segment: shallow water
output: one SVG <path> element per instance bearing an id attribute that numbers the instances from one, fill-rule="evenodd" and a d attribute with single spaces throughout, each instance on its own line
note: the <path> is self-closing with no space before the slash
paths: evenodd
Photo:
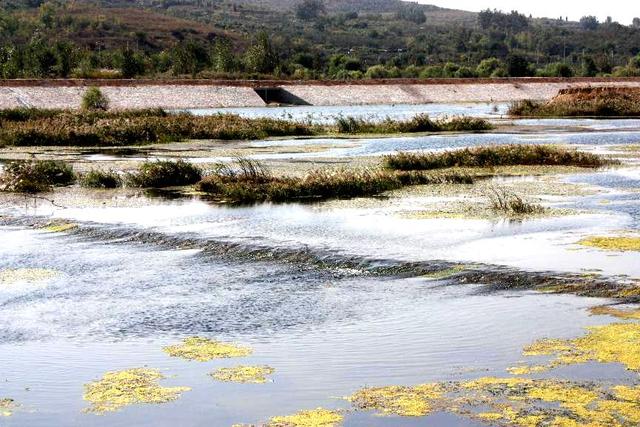
<path id="1" fill-rule="evenodd" d="M 595 272 L 614 279 L 640 277 L 637 252 L 607 252 L 576 245 L 583 236 L 640 231 L 640 167 L 629 165 L 619 168 L 563 176 L 560 181 L 586 186 L 585 194 L 546 196 L 544 202 L 547 207 L 580 210 L 575 214 L 514 221 L 478 219 L 420 219 L 405 215 L 448 199 L 415 191 L 381 200 L 235 207 L 217 205 L 196 197 L 162 198 L 103 192 L 76 194 L 94 201 L 65 207 L 62 192 L 52 195 L 55 205 L 42 198 L 0 206 L 0 214 L 13 218 L 0 227 L 0 269 L 42 268 L 57 272 L 54 277 L 32 282 L 0 283 L 0 398 L 10 397 L 20 404 L 11 417 L 0 417 L 0 425 L 21 426 L 206 426 L 229 426 L 235 423 L 261 424 L 273 416 L 319 407 L 349 409 L 343 398 L 364 386 L 401 385 L 507 375 L 506 369 L 522 359 L 522 347 L 544 337 L 569 338 L 581 335 L 584 327 L 611 322 L 608 316 L 590 316 L 587 309 L 610 300 L 522 291 L 487 291 L 487 286 L 418 276 L 410 265 L 448 266 L 483 262 L 488 270 L 506 268 L 557 275 Z M 573 121 L 547 124 L 572 126 L 572 130 L 519 133 L 445 135 L 347 140 L 351 146 L 314 153 L 259 154 L 254 157 L 291 159 L 380 155 L 398 150 L 438 150 L 498 143 L 569 143 L 591 151 L 610 152 L 612 146 L 639 143 L 640 134 L 634 121 Z M 168 378 L 160 384 L 192 387 L 178 401 L 160 405 L 136 405 L 101 416 L 83 413 L 83 385 L 110 371 L 144 366 L 160 369 Z M 168 357 L 161 348 L 194 334 L 252 346 L 252 356 L 199 363 Z M 344 426 L 480 426 L 479 422 L 437 412 L 425 418 L 378 417 L 366 412 L 346 412 Z M 637 381 L 637 375 L 617 365 L 591 364 L 566 367 L 539 375 L 617 384 Z M 276 369 L 272 382 L 260 385 L 215 382 L 207 374 L 216 368 L 263 363 Z M 80 227 L 68 233 L 49 233 L 28 225 L 34 220 L 70 220 Z M 424 107 L 386 107 L 354 107 L 359 114 L 414 114 Z M 255 146 L 340 144 L 344 139 L 255 141 Z M 85 160 L 98 162 L 124 158 L 92 153 Z M 491 105 L 458 106 L 490 115 Z M 450 106 L 428 106 L 430 113 L 451 111 Z M 282 109 L 248 109 L 246 114 L 263 114 Z M 313 120 L 324 120 L 336 110 L 325 109 Z M 495 186 L 514 179 L 498 178 Z M 206 155 L 193 160 L 210 161 Z"/>

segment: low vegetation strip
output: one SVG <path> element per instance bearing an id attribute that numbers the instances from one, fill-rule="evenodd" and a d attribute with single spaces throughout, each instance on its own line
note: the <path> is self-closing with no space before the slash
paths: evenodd
<path id="1" fill-rule="evenodd" d="M 312 172 L 301 178 L 293 177 L 277 177 L 270 174 L 260 163 L 247 159 L 238 159 L 235 165 L 221 165 L 217 171 L 207 176 L 196 185 L 199 190 L 207 193 L 220 200 L 232 203 L 281 202 L 307 200 L 319 200 L 373 196 L 405 186 L 440 183 L 473 183 L 472 178 L 465 174 L 455 172 L 429 174 L 417 172 L 400 172 L 367 169 L 353 170 L 324 171 L 320 170 Z"/>
<path id="2" fill-rule="evenodd" d="M 512 144 L 508 145 L 480 147 L 433 153 L 410 153 L 402 152 L 384 157 L 384 165 L 387 169 L 405 171 L 429 170 L 456 167 L 489 167 L 523 165 L 575 166 L 580 167 L 596 168 L 615 163 L 614 161 L 598 155 L 547 145 L 523 145 Z"/>
<path id="3" fill-rule="evenodd" d="M 587 87 L 585 88 L 573 88 L 561 90 L 554 98 L 545 103 L 528 100 L 519 101 L 512 104 L 508 112 L 512 116 L 549 116 L 553 117 L 574 116 L 618 116 L 622 117 L 635 116 L 640 116 L 640 88 L 632 87 Z"/>
<path id="4" fill-rule="evenodd" d="M 186 113 L 172 114 L 160 109 L 125 110 L 119 111 L 86 110 L 80 111 L 29 109 L 0 110 L 0 146 L 124 146 L 194 139 L 251 140 L 283 136 L 304 136 L 339 133 L 392 133 L 458 131 L 473 131 L 490 129 L 491 125 L 485 120 L 462 117 L 444 120 L 432 120 L 424 114 L 405 121 L 394 121 L 390 119 L 379 122 L 350 118 L 341 118 L 336 125 L 321 126 L 305 122 L 266 118 L 245 118 L 232 114 L 220 114 L 209 116 L 196 116 Z"/>

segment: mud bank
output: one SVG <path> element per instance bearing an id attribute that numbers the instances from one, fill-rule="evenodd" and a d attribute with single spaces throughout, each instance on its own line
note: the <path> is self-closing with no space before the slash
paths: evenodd
<path id="1" fill-rule="evenodd" d="M 170 81 L 165 82 L 116 80 L 112 81 L 75 81 L 71 80 L 53 81 L 0 81 L 0 108 L 30 107 L 47 108 L 78 108 L 83 93 L 89 85 L 98 85 L 109 99 L 113 108 L 145 108 L 160 107 L 168 109 L 184 109 L 264 106 L 273 102 L 300 105 L 325 105 L 329 106 L 391 104 L 417 104 L 463 102 L 508 102 L 526 99 L 549 100 L 563 89 L 593 86 L 640 87 L 640 79 L 607 80 L 603 79 L 520 79 L 488 80 L 457 80 L 427 81 L 413 80 L 346 82 L 322 82 L 248 81 L 244 82 Z"/>

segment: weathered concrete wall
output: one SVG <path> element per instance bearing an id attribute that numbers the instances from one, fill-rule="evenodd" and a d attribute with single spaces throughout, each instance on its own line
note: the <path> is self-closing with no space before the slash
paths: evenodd
<path id="1" fill-rule="evenodd" d="M 202 108 L 233 107 L 244 106 L 257 107 L 266 105 L 251 87 L 206 86 L 202 85 L 160 85 L 156 86 L 147 85 L 143 86 L 105 86 L 100 88 L 109 99 L 111 108 L 148 108 L 159 107 L 167 109 Z M 0 86 L 0 109 L 20 107 L 63 108 L 78 108 L 81 103 L 81 99 L 86 87 L 76 86 L 49 87 L 43 86 Z"/>
<path id="2" fill-rule="evenodd" d="M 475 79 L 468 81 L 429 81 L 407 80 L 403 81 L 325 82 L 285 82 L 241 81 L 237 82 L 183 81 L 172 82 L 134 81 L 95 82 L 108 97 L 113 108 L 145 108 L 160 107 L 169 109 L 237 107 L 258 107 L 266 105 L 253 88 L 265 87 L 280 88 L 288 94 L 287 98 L 306 105 L 335 105 L 410 104 L 468 102 L 507 102 L 525 99 L 547 100 L 553 97 L 560 89 L 591 86 L 625 86 L 640 87 L 640 79 L 630 79 L 625 81 L 548 79 L 535 81 L 531 79 L 511 79 L 502 81 L 482 80 Z M 84 81 L 15 81 L 5 80 L 0 82 L 0 109 L 20 107 L 59 108 L 76 108 L 80 106 L 82 94 L 92 82 Z"/>
<path id="3" fill-rule="evenodd" d="M 640 82 L 552 83 L 545 82 L 541 83 L 528 83 L 448 84 L 438 84 L 422 85 L 418 84 L 400 85 L 353 85 L 335 86 L 313 85 L 300 85 L 282 86 L 286 91 L 312 105 L 355 105 L 378 104 L 413 104 L 436 103 L 473 102 L 508 102 L 525 99 L 546 100 L 556 95 L 560 89 L 572 87 L 601 86 L 627 86 L 640 87 Z"/>

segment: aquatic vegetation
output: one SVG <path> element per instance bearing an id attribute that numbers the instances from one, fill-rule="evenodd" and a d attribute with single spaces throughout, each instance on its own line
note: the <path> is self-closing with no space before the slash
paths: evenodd
<path id="1" fill-rule="evenodd" d="M 128 185 L 135 187 L 152 187 L 157 188 L 175 186 L 182 186 L 194 184 L 201 180 L 202 176 L 201 169 L 190 163 L 182 160 L 174 161 L 159 161 L 145 162 L 141 164 L 136 172 L 129 175 L 127 179 Z"/>
<path id="2" fill-rule="evenodd" d="M 7 285 L 22 282 L 33 282 L 47 280 L 57 276 L 59 272 L 55 270 L 38 268 L 18 268 L 14 269 L 4 269 L 0 270 L 0 284 Z"/>
<path id="3" fill-rule="evenodd" d="M 94 169 L 80 176 L 80 186 L 87 188 L 94 188 L 111 189 L 120 187 L 122 184 L 122 180 L 118 173 L 113 171 L 106 171 Z"/>
<path id="4" fill-rule="evenodd" d="M 547 102 L 539 102 L 528 100 L 513 102 L 507 113 L 515 116 L 554 116 L 558 117 L 567 116 L 640 116 L 640 89 L 629 87 L 583 87 L 581 88 L 570 88 L 561 90 L 554 98 Z"/>
<path id="5" fill-rule="evenodd" d="M 547 210 L 543 206 L 526 201 L 519 195 L 504 189 L 491 188 L 491 193 L 489 197 L 490 201 L 490 205 L 493 212 L 508 216 L 522 216 L 539 215 L 544 214 Z"/>
<path id="6" fill-rule="evenodd" d="M 606 315 L 616 317 L 622 319 L 636 319 L 640 320 L 640 309 L 637 308 L 633 309 L 618 309 L 614 307 L 610 306 L 597 306 L 599 307 L 594 307 L 589 310 L 592 315 Z"/>
<path id="7" fill-rule="evenodd" d="M 302 177 L 275 177 L 256 161 L 245 159 L 238 159 L 235 165 L 220 165 L 218 170 L 202 179 L 196 188 L 221 200 L 233 203 L 282 202 L 297 200 L 323 200 L 335 198 L 347 198 L 372 196 L 411 185 L 421 185 L 441 183 L 470 183 L 474 181 L 467 175 L 462 173 L 440 173 L 428 174 L 416 172 L 392 172 L 374 169 L 340 170 L 315 170 Z"/>
<path id="8" fill-rule="evenodd" d="M 214 379 L 225 382 L 252 383 L 261 384 L 267 382 L 267 376 L 273 374 L 275 370 L 273 368 L 266 366 L 235 366 L 237 367 L 220 368 L 210 374 Z"/>
<path id="9" fill-rule="evenodd" d="M 169 355 L 173 357 L 178 357 L 190 360 L 204 362 L 219 358 L 223 358 L 242 357 L 250 355 L 252 352 L 251 348 L 234 345 L 236 344 L 222 342 L 201 337 L 190 337 L 184 339 L 181 344 L 166 346 L 163 350 Z"/>
<path id="10" fill-rule="evenodd" d="M 381 121 L 376 121 L 348 116 L 347 117 L 341 116 L 336 119 L 336 128 L 339 133 L 356 134 L 380 134 L 403 133 L 428 132 L 459 131 L 481 131 L 493 129 L 493 127 L 487 120 L 469 117 L 456 117 L 449 119 L 432 120 L 427 114 L 418 114 L 412 118 L 404 121 L 393 120 L 389 118 Z"/>
<path id="11" fill-rule="evenodd" d="M 45 227 L 41 229 L 42 231 L 50 233 L 60 233 L 72 230 L 78 227 L 78 225 L 74 223 L 59 223 L 57 224 L 52 224 Z"/>
<path id="12" fill-rule="evenodd" d="M 449 278 L 465 270 L 466 266 L 462 265 L 458 265 L 450 268 L 445 269 L 432 272 L 423 275 L 422 277 L 431 280 L 441 280 Z"/>
<path id="13" fill-rule="evenodd" d="M 529 166 L 543 165 L 554 166 L 573 166 L 594 168 L 604 166 L 615 162 L 599 155 L 547 145 L 533 145 L 511 144 L 481 147 L 467 148 L 459 150 L 431 153 L 412 153 L 402 152 L 384 157 L 384 166 L 389 169 L 396 170 L 426 170 L 456 167 L 483 167 L 512 166 L 516 165 Z"/>
<path id="14" fill-rule="evenodd" d="M 318 408 L 313 410 L 308 410 L 299 412 L 293 415 L 285 416 L 278 416 L 271 418 L 265 427 L 336 427 L 342 423 L 343 417 L 340 413 L 322 408 Z"/>
<path id="15" fill-rule="evenodd" d="M 75 175 L 71 166 L 62 161 L 46 160 L 29 160 L 27 161 L 12 161 L 7 164 L 0 178 L 0 191 L 6 191 L 24 193 L 34 193 L 50 191 L 53 186 L 63 186 L 71 184 L 75 181 Z"/>
<path id="16" fill-rule="evenodd" d="M 0 398 L 0 417 L 8 417 L 12 415 L 13 414 L 13 410 L 17 407 L 17 405 L 13 399 L 7 398 Z"/>
<path id="17" fill-rule="evenodd" d="M 386 415 L 393 415 L 417 417 L 428 415 L 432 411 L 434 401 L 441 399 L 445 390 L 441 384 L 424 384 L 413 387 L 395 386 L 365 388 L 360 390 L 347 398 L 355 407 L 365 410 L 377 410 Z"/>
<path id="18" fill-rule="evenodd" d="M 156 404 L 169 402 L 178 399 L 183 392 L 190 391 L 190 387 L 160 387 L 158 381 L 165 378 L 158 370 L 143 368 L 138 368 L 121 371 L 108 372 L 99 380 L 85 385 L 84 399 L 92 404 L 84 411 L 100 414 L 112 411 L 117 411 L 126 406 L 134 404 Z"/>
<path id="19" fill-rule="evenodd" d="M 604 250 L 615 251 L 640 251 L 640 236 L 591 236 L 583 239 L 578 242 L 580 245 L 592 247 Z"/>

